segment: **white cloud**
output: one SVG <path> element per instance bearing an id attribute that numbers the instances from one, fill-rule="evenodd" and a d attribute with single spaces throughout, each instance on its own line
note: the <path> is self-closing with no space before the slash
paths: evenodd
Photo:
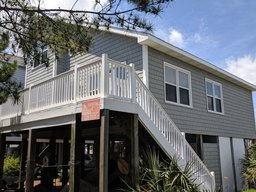
<path id="1" fill-rule="evenodd" d="M 254 57 L 251 55 L 244 55 L 244 56 L 236 58 L 229 58 L 225 61 L 227 65 L 227 66 L 226 70 L 235 75 L 251 83 L 256 84 L 256 57 Z"/>
<path id="2" fill-rule="evenodd" d="M 169 42 L 174 45 L 178 47 L 184 47 L 185 45 L 185 43 L 184 38 L 182 33 L 177 30 L 173 28 L 169 29 Z"/>
<path id="3" fill-rule="evenodd" d="M 198 49 L 199 47 L 197 46 L 200 46 L 205 49 L 206 49 L 218 46 L 218 42 L 212 38 L 202 29 L 203 27 L 201 26 L 197 32 L 187 34 L 180 30 L 178 30 L 172 27 L 167 30 L 163 29 L 160 28 L 156 30 L 154 34 L 163 40 L 164 40 L 171 44 L 183 49 L 188 49 L 188 50 L 196 48 Z"/>
<path id="4" fill-rule="evenodd" d="M 198 43 L 202 42 L 202 38 L 200 34 L 198 33 L 194 33 L 196 34 L 192 35 L 191 40 L 193 42 Z"/>

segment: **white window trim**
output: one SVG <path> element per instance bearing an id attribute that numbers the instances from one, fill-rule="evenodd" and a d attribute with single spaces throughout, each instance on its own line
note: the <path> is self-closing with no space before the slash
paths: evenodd
<path id="1" fill-rule="evenodd" d="M 166 62 L 164 62 L 164 93 L 165 103 L 167 103 L 184 107 L 193 108 L 192 92 L 191 77 L 191 72 L 182 68 L 176 66 Z M 166 66 L 172 68 L 176 70 L 176 85 L 177 102 L 168 101 L 166 98 L 166 83 L 169 84 L 171 84 L 165 81 L 165 68 Z M 189 101 L 190 101 L 189 105 L 181 104 L 180 101 L 180 94 L 178 89 L 179 87 L 183 88 L 185 88 L 179 85 L 179 82 L 178 73 L 181 72 L 188 74 L 189 88 Z M 187 89 L 186 87 L 185 89 Z"/>
<path id="2" fill-rule="evenodd" d="M 220 83 L 207 78 L 205 78 L 205 87 L 206 103 L 206 107 L 208 112 L 217 114 L 224 115 L 224 104 L 222 84 Z M 208 100 L 207 96 L 208 98 L 207 89 L 207 82 L 212 83 L 213 85 L 213 96 L 209 95 L 209 96 L 213 97 L 214 111 L 208 109 Z M 220 86 L 221 92 L 221 98 L 219 98 L 217 99 L 221 99 L 221 108 L 222 112 L 217 112 L 216 109 L 216 103 L 215 98 L 216 98 L 218 97 L 215 97 L 215 90 L 214 85 L 216 85 Z"/>

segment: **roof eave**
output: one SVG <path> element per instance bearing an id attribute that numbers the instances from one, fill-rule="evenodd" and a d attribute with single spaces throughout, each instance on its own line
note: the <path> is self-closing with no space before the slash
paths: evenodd
<path id="1" fill-rule="evenodd" d="M 138 43 L 144 45 L 148 45 L 148 46 L 163 52 L 169 55 L 192 65 L 198 68 L 202 69 L 211 73 L 226 80 L 236 84 L 242 87 L 251 91 L 256 91 L 256 86 L 232 74 L 210 63 L 191 54 L 168 43 L 151 35 L 147 35 L 141 36 L 141 34 L 138 38 Z"/>

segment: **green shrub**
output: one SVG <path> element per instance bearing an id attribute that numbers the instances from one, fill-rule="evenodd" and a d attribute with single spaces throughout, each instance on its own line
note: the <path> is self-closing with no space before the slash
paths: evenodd
<path id="1" fill-rule="evenodd" d="M 4 175 L 9 176 L 15 176 L 19 175 L 20 160 L 19 157 L 11 156 L 6 156 L 4 160 Z"/>
<path id="2" fill-rule="evenodd" d="M 248 183 L 250 189 L 251 188 L 255 188 L 256 180 L 256 144 L 252 144 L 254 145 L 251 145 L 247 153 L 246 154 L 244 159 L 242 160 L 243 168 L 242 172 L 246 183 Z"/>
<path id="3" fill-rule="evenodd" d="M 124 188 L 120 191 L 129 192 L 199 192 L 200 190 L 199 185 L 196 184 L 193 176 L 197 171 L 193 170 L 192 163 L 187 163 L 182 169 L 178 164 L 178 160 L 175 156 L 169 161 L 161 162 L 159 159 L 159 155 L 154 148 L 147 148 L 147 151 L 142 150 L 142 159 L 140 169 L 140 176 L 138 185 L 135 188 L 126 183 L 126 188 Z"/>
<path id="4" fill-rule="evenodd" d="M 256 192 L 256 189 L 246 189 L 248 190 L 244 190 L 241 192 Z"/>

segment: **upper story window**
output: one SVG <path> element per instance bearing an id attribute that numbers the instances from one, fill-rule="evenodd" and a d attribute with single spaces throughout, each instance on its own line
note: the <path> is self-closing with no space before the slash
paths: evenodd
<path id="1" fill-rule="evenodd" d="M 221 84 L 211 80 L 207 79 L 205 80 L 206 84 L 206 89 L 207 103 L 207 107 L 208 111 L 219 113 L 223 113 L 223 101 L 222 90 L 222 86 Z"/>
<path id="2" fill-rule="evenodd" d="M 46 45 L 39 45 L 35 50 L 34 60 L 33 65 L 34 68 L 42 64 L 46 64 L 47 66 L 48 62 L 48 46 Z"/>
<path id="3" fill-rule="evenodd" d="M 191 80 L 191 76 L 190 72 L 181 68 L 165 63 L 164 67 L 165 91 L 165 98 L 166 102 L 187 106 L 192 106 L 192 101 Z"/>

